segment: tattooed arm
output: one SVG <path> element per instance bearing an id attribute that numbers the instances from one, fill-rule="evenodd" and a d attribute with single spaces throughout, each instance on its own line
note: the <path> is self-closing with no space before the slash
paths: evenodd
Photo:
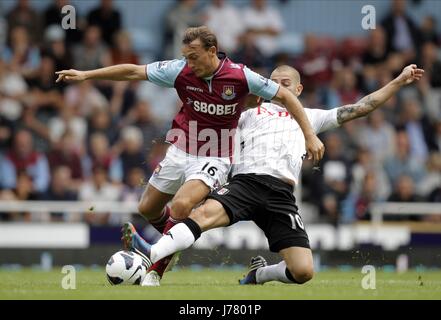
<path id="1" fill-rule="evenodd" d="M 378 99 L 374 99 L 374 95 L 381 94 L 388 97 L 381 102 L 383 103 L 391 97 L 399 89 L 394 87 L 392 88 L 388 88 L 389 84 L 384 87 L 373 93 L 363 98 L 355 104 L 350 104 L 342 106 L 337 109 L 337 120 L 339 125 L 357 118 L 365 116 L 377 108 L 381 104 Z"/>
<path id="2" fill-rule="evenodd" d="M 425 71 L 417 68 L 416 65 L 409 65 L 403 69 L 402 73 L 396 78 L 380 89 L 366 96 L 356 103 L 342 106 L 337 109 L 337 120 L 339 124 L 341 124 L 357 118 L 365 116 L 383 104 L 389 99 L 403 86 L 411 83 L 415 80 L 419 80 Z"/>

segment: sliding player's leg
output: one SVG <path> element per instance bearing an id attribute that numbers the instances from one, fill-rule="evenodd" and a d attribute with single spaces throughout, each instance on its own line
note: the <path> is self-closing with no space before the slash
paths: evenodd
<path id="1" fill-rule="evenodd" d="M 253 216 L 253 220 L 264 232 L 268 240 L 270 251 L 279 253 L 283 259 L 280 263 L 268 266 L 263 258 L 256 257 L 250 266 L 250 270 L 246 277 L 239 282 L 242 284 L 262 284 L 269 281 L 278 281 L 286 283 L 303 283 L 311 279 L 313 274 L 313 264 L 309 241 L 304 225 L 298 211 L 292 191 L 292 187 L 286 185 L 282 182 L 272 181 L 274 190 L 266 200 L 263 210 L 259 210 L 257 214 Z"/>
<path id="2" fill-rule="evenodd" d="M 193 211 L 188 218 L 174 226 L 153 245 L 140 238 L 133 226 L 129 223 L 124 224 L 124 229 L 123 236 L 127 242 L 129 248 L 133 247 L 136 243 L 137 250 L 135 250 L 151 263 L 155 263 L 168 256 L 174 253 L 188 248 L 199 238 L 201 233 L 210 229 L 229 225 L 230 221 L 229 216 L 222 205 L 217 201 L 209 198 L 204 204 Z"/>
<path id="3" fill-rule="evenodd" d="M 149 254 L 154 262 L 163 257 L 177 251 L 187 248 L 192 245 L 202 232 L 215 228 L 230 225 L 243 220 L 250 220 L 252 215 L 265 193 L 261 186 L 253 185 L 253 180 L 249 181 L 246 177 L 234 177 L 231 181 L 220 188 L 211 192 L 208 196 L 204 204 L 193 210 L 188 218 L 184 220 L 184 223 L 180 223 L 170 229 L 168 233 L 161 238 L 154 246 L 152 255 L 149 249 Z"/>
<path id="4" fill-rule="evenodd" d="M 125 224 L 123 230 L 123 238 L 128 248 L 132 248 L 136 244 L 143 255 L 149 259 L 154 263 L 163 258 L 175 252 L 189 247 L 199 236 L 201 232 L 213 228 L 233 224 L 238 221 L 251 220 L 254 212 L 256 212 L 261 202 L 265 203 L 265 198 L 270 189 L 263 185 L 256 185 L 253 179 L 243 177 L 234 177 L 230 182 L 215 190 L 209 194 L 205 203 L 192 211 L 189 217 L 169 230 L 156 244 L 150 245 L 140 238 L 129 222 Z M 194 184 L 187 184 L 187 186 L 194 186 Z"/>
<path id="5" fill-rule="evenodd" d="M 314 273 L 313 258 L 311 249 L 307 248 L 299 247 L 289 247 L 291 248 L 284 249 L 279 252 L 283 259 L 286 265 L 287 270 L 285 273 L 288 279 L 293 283 L 302 284 L 312 279 Z"/>
<path id="6" fill-rule="evenodd" d="M 242 284 L 263 284 L 270 281 L 278 281 L 283 283 L 302 284 L 313 278 L 313 261 L 311 249 L 300 247 L 291 247 L 282 250 L 279 252 L 283 259 L 279 264 L 267 265 L 265 260 L 260 256 L 252 258 L 249 271 L 246 277 L 239 282 Z"/>
<path id="7" fill-rule="evenodd" d="M 170 207 L 170 218 L 164 230 L 164 234 L 173 227 L 177 223 L 189 217 L 193 209 L 199 204 L 206 198 L 210 191 L 210 187 L 207 186 L 206 183 L 200 180 L 191 180 L 184 183 L 180 188 L 172 200 Z"/>
<path id="8" fill-rule="evenodd" d="M 229 217 L 224 208 L 217 200 L 208 199 L 204 204 L 193 211 L 189 217 L 171 228 L 168 233 L 161 238 L 156 244 L 152 245 L 150 256 L 153 263 L 165 257 L 174 253 L 188 248 L 199 238 L 201 233 L 214 228 L 228 226 L 230 221 Z"/>
<path id="9" fill-rule="evenodd" d="M 130 223 L 126 223 L 123 228 L 123 238 L 128 248 L 132 249 L 134 244 L 148 260 L 151 258 L 152 246 L 153 248 L 153 262 L 177 251 L 183 250 L 188 247 L 198 238 L 201 231 L 205 231 L 209 229 L 222 226 L 226 226 L 242 220 L 250 220 L 252 213 L 256 211 L 256 203 L 262 200 L 262 190 L 251 182 L 247 183 L 246 179 L 233 178 L 231 182 L 216 190 L 210 193 L 206 202 L 191 213 L 190 218 L 185 220 L 185 224 L 180 223 L 170 229 L 154 246 L 147 243 L 139 237 L 133 227 Z M 154 275 L 150 285 L 159 285 L 159 276 L 156 272 L 150 271 L 145 278 L 149 282 L 149 275 Z"/>

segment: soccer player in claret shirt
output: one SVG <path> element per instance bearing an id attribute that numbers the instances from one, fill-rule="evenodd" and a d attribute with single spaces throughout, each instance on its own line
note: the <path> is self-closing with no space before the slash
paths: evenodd
<path id="1" fill-rule="evenodd" d="M 227 226 L 243 220 L 250 220 L 256 223 L 264 232 L 268 240 L 270 251 L 279 253 L 283 260 L 277 264 L 269 265 L 262 256 L 252 257 L 248 274 L 240 280 L 240 284 L 261 284 L 271 281 L 302 284 L 313 278 L 313 259 L 308 237 L 297 207 L 293 191 L 299 177 L 305 152 L 305 141 L 297 122 L 292 119 L 280 103 L 273 101 L 248 110 L 241 115 L 239 122 L 241 150 L 234 162 L 232 170 L 232 180 L 209 194 L 205 203 L 194 210 L 187 219 L 171 228 L 158 242 L 152 245 L 146 242 L 135 233 L 132 234 L 130 245 L 136 245 L 152 263 L 163 257 L 188 248 L 198 239 L 202 232 L 215 228 Z M 312 109 L 304 109 L 316 133 L 335 128 L 346 122 L 367 115 L 383 104 L 404 86 L 420 79 L 425 72 L 414 65 L 406 66 L 399 76 L 380 89 L 368 95 L 356 103 L 328 110 Z M 292 92 L 297 96 L 302 92 L 299 73 L 291 66 L 280 66 L 272 72 L 271 79 Z"/>
<path id="2" fill-rule="evenodd" d="M 318 161 L 323 157 L 324 146 L 317 137 L 298 98 L 284 87 L 252 71 L 242 64 L 233 63 L 224 53 L 218 52 L 216 36 L 205 26 L 186 29 L 182 43 L 183 59 L 157 62 L 146 65 L 123 64 L 88 71 L 68 70 L 58 71 L 57 81 L 79 81 L 93 79 L 118 80 L 148 80 L 158 85 L 176 89 L 183 105 L 173 121 L 172 128 L 167 135 L 167 139 L 171 144 L 164 159 L 158 166 L 151 177 L 138 206 L 140 212 L 160 233 L 165 233 L 178 222 L 188 217 L 194 207 L 200 203 L 215 187 L 225 183 L 230 168 L 233 145 L 232 138 L 247 96 L 253 94 L 263 98 L 280 102 L 298 123 L 305 137 L 306 151 L 311 159 Z M 152 265 L 142 285 L 159 285 L 159 281 L 169 262 L 171 256 Z M 130 223 L 123 226 L 123 239 L 126 247 L 131 233 L 136 232 Z M 171 206 L 166 206 L 171 200 Z"/>

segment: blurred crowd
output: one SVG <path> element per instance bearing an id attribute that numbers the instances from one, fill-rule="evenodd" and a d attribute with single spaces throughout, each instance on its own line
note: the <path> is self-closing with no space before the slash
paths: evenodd
<path id="1" fill-rule="evenodd" d="M 235 7 L 230 1 L 216 0 L 210 1 L 182 0 L 177 2 L 166 12 L 163 49 L 157 60 L 179 58 L 182 32 L 189 26 L 207 25 L 217 34 L 221 50 L 227 52 L 232 60 L 244 64 L 266 76 L 279 64 L 288 64 L 299 69 L 304 87 L 301 99 L 305 107 L 329 109 L 354 102 L 392 80 L 406 64 L 414 63 L 425 69 L 425 76 L 417 84 L 407 87 L 368 117 L 347 123 L 341 128 L 321 136 L 327 150 L 318 172 L 305 163 L 302 185 L 303 200 L 314 204 L 320 213 L 320 220 L 337 224 L 370 219 L 369 204 L 374 201 L 410 201 L 441 202 L 441 38 L 437 32 L 435 19 L 429 15 L 421 21 L 415 21 L 407 14 L 405 1 L 392 1 L 390 10 L 376 27 L 365 36 L 340 39 L 312 34 L 303 34 L 303 50 L 297 54 L 281 51 L 278 39 L 286 32 L 281 13 L 266 0 L 251 0 L 247 7 Z M 173 90 L 160 88 L 147 82 L 86 81 L 78 84 L 55 83 L 55 71 L 72 68 L 85 70 L 123 63 L 141 63 L 140 54 L 133 49 L 131 34 L 125 30 L 122 15 L 110 0 L 101 0 L 95 8 L 79 19 L 77 29 L 61 29 L 61 9 L 69 0 L 56 0 L 42 12 L 34 9 L 27 0 L 20 0 L 0 20 L 4 34 L 0 59 L 0 200 L 69 200 L 138 201 L 151 173 L 164 156 L 167 146 L 163 141 L 172 119 L 181 105 Z M 121 223 L 111 215 L 70 216 L 57 213 L 50 216 L 53 221 L 83 219 L 92 224 Z M 31 213 L 0 213 L 0 220 L 33 220 Z"/>

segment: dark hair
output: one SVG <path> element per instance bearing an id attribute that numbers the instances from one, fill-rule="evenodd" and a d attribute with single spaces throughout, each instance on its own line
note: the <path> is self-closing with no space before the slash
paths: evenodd
<path id="1" fill-rule="evenodd" d="M 203 47 L 207 50 L 211 47 L 213 46 L 217 48 L 218 46 L 217 38 L 216 36 L 208 27 L 204 26 L 200 26 L 198 27 L 193 27 L 186 29 L 185 33 L 184 34 L 182 42 L 184 45 L 188 45 L 195 40 L 198 39 L 201 41 Z"/>

